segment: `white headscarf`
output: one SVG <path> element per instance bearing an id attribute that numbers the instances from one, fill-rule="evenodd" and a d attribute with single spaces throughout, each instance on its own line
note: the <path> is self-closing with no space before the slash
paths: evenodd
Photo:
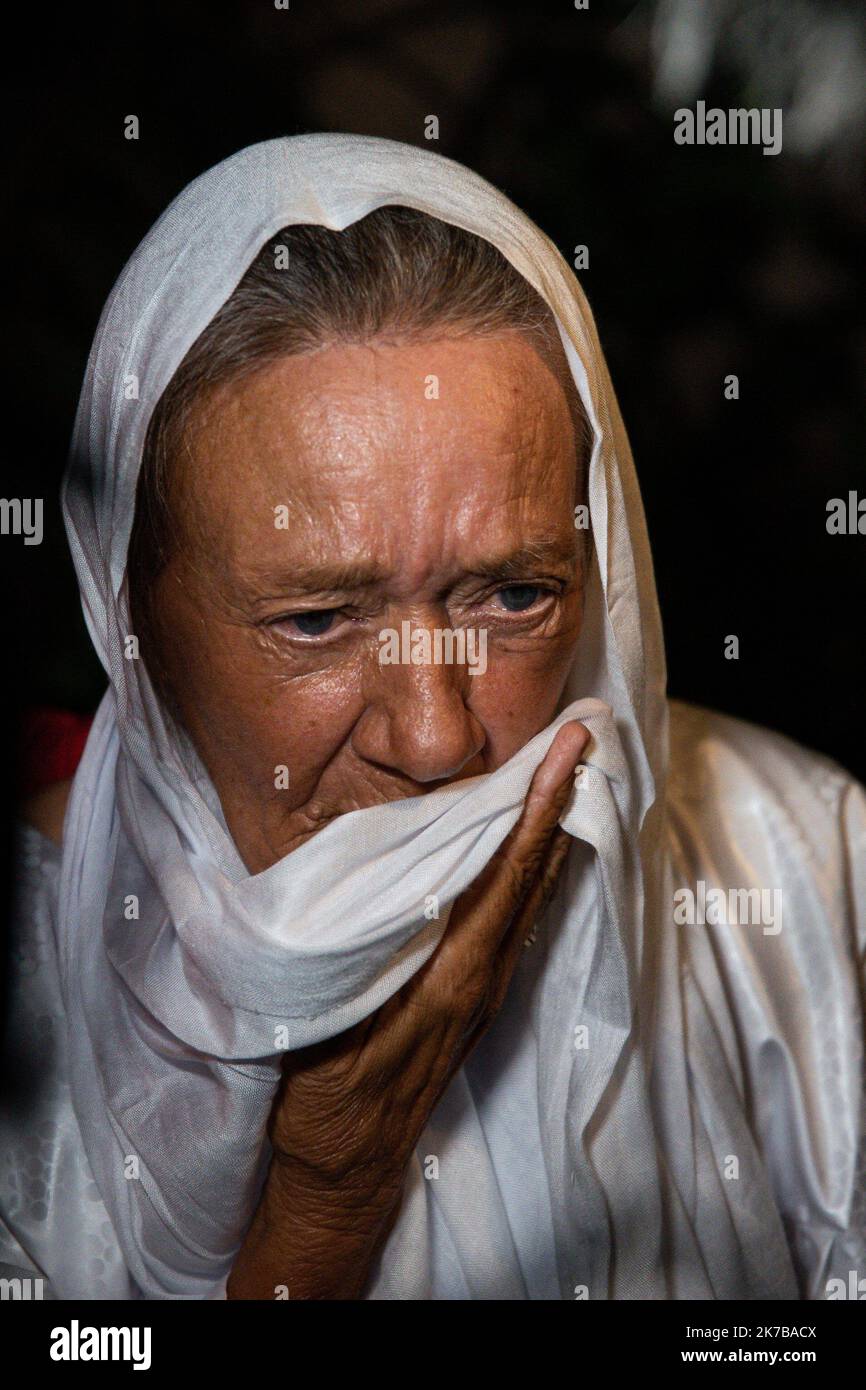
<path id="1" fill-rule="evenodd" d="M 694 1021 L 686 1062 L 686 1021 L 661 904 L 670 902 L 670 872 L 661 838 L 668 753 L 663 648 L 645 525 L 630 453 L 587 301 L 557 249 L 507 198 L 465 167 L 428 151 L 365 136 L 313 135 L 274 140 L 244 150 L 198 178 L 171 204 L 127 264 L 103 312 L 87 369 L 62 498 L 89 630 L 110 681 L 74 782 L 64 833 L 58 928 L 72 1095 L 89 1160 L 133 1278 L 146 1297 L 197 1297 L 218 1295 L 251 1214 L 268 1156 L 264 1134 L 284 1044 L 293 1049 L 336 1034 L 373 1012 L 422 965 L 447 928 L 448 910 L 512 829 L 534 770 L 564 719 L 583 719 L 594 736 L 562 823 L 576 840 L 559 889 L 498 1021 L 446 1093 L 410 1165 L 401 1215 L 372 1280 L 370 1297 L 573 1297 L 576 1287 L 595 1297 L 794 1296 L 795 1286 L 775 1208 L 768 1199 L 732 1084 Z M 182 359 L 269 237 L 288 224 L 311 223 L 341 230 L 386 203 L 414 207 L 491 241 L 551 305 L 594 437 L 588 500 L 596 549 L 584 630 L 559 717 L 497 772 L 419 797 L 345 814 L 270 869 L 250 877 L 228 833 L 213 787 L 190 745 L 161 711 L 141 661 L 126 656 L 130 625 L 125 576 L 137 478 L 149 416 Z M 722 1190 L 717 1144 L 732 1146 L 751 1176 Z M 704 1117 L 696 1126 L 688 1094 L 702 1087 Z M 423 915 L 430 894 L 440 898 L 439 920 Z M 423 1158 L 439 1159 L 439 1178 L 424 1176 Z M 654 1048 L 664 1083 L 648 1080 Z"/>

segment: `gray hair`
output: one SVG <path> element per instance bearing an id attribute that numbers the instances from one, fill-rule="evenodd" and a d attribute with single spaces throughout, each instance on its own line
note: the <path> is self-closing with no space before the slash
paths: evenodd
<path id="1" fill-rule="evenodd" d="M 171 467 L 182 451 L 194 408 L 215 388 L 240 379 L 284 356 L 306 354 L 331 345 L 495 334 L 512 328 L 528 336 L 544 355 L 557 361 L 563 356 L 554 317 L 547 304 L 491 242 L 402 204 L 376 209 L 341 232 L 304 223 L 281 230 L 262 247 L 233 292 L 187 352 L 157 404 L 148 427 L 138 483 L 128 565 L 132 604 L 143 615 L 153 583 L 177 544 L 176 522 L 168 502 Z M 582 500 L 592 435 L 569 371 L 566 384 L 578 439 L 578 498 Z"/>

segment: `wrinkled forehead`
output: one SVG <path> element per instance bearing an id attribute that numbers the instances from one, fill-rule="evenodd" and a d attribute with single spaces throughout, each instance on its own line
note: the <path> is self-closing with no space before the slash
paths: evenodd
<path id="1" fill-rule="evenodd" d="M 577 548 L 572 513 L 582 494 L 585 471 L 579 428 L 563 389 L 568 371 L 562 356 L 542 355 L 523 333 L 339 346 L 302 356 L 282 358 L 213 394 L 193 418 L 164 492 L 172 512 L 170 554 L 185 562 L 226 574 L 255 566 L 261 558 L 301 567 L 315 558 L 373 550 L 406 574 L 417 564 L 425 574 L 471 567 L 477 555 L 558 534 Z M 138 588 L 140 548 L 137 527 L 129 561 Z M 148 513 L 147 488 L 140 487 L 139 503 Z"/>

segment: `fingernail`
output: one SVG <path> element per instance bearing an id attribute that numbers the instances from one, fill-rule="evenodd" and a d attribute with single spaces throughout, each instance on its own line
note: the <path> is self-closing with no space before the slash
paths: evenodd
<path id="1" fill-rule="evenodd" d="M 571 721 L 558 731 L 545 758 L 536 773 L 535 785 L 538 790 L 546 794 L 552 794 L 573 775 L 576 767 L 589 741 L 589 731 L 582 725 L 575 721 Z"/>

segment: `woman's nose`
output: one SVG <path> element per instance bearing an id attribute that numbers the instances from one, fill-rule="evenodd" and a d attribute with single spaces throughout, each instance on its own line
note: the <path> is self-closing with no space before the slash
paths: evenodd
<path id="1" fill-rule="evenodd" d="M 374 676 L 366 709 L 353 732 L 352 745 L 357 755 L 420 783 L 454 778 L 483 750 L 486 739 L 482 726 L 465 703 L 474 683 L 465 666 L 429 663 L 425 665 L 399 664 L 381 666 Z"/>

